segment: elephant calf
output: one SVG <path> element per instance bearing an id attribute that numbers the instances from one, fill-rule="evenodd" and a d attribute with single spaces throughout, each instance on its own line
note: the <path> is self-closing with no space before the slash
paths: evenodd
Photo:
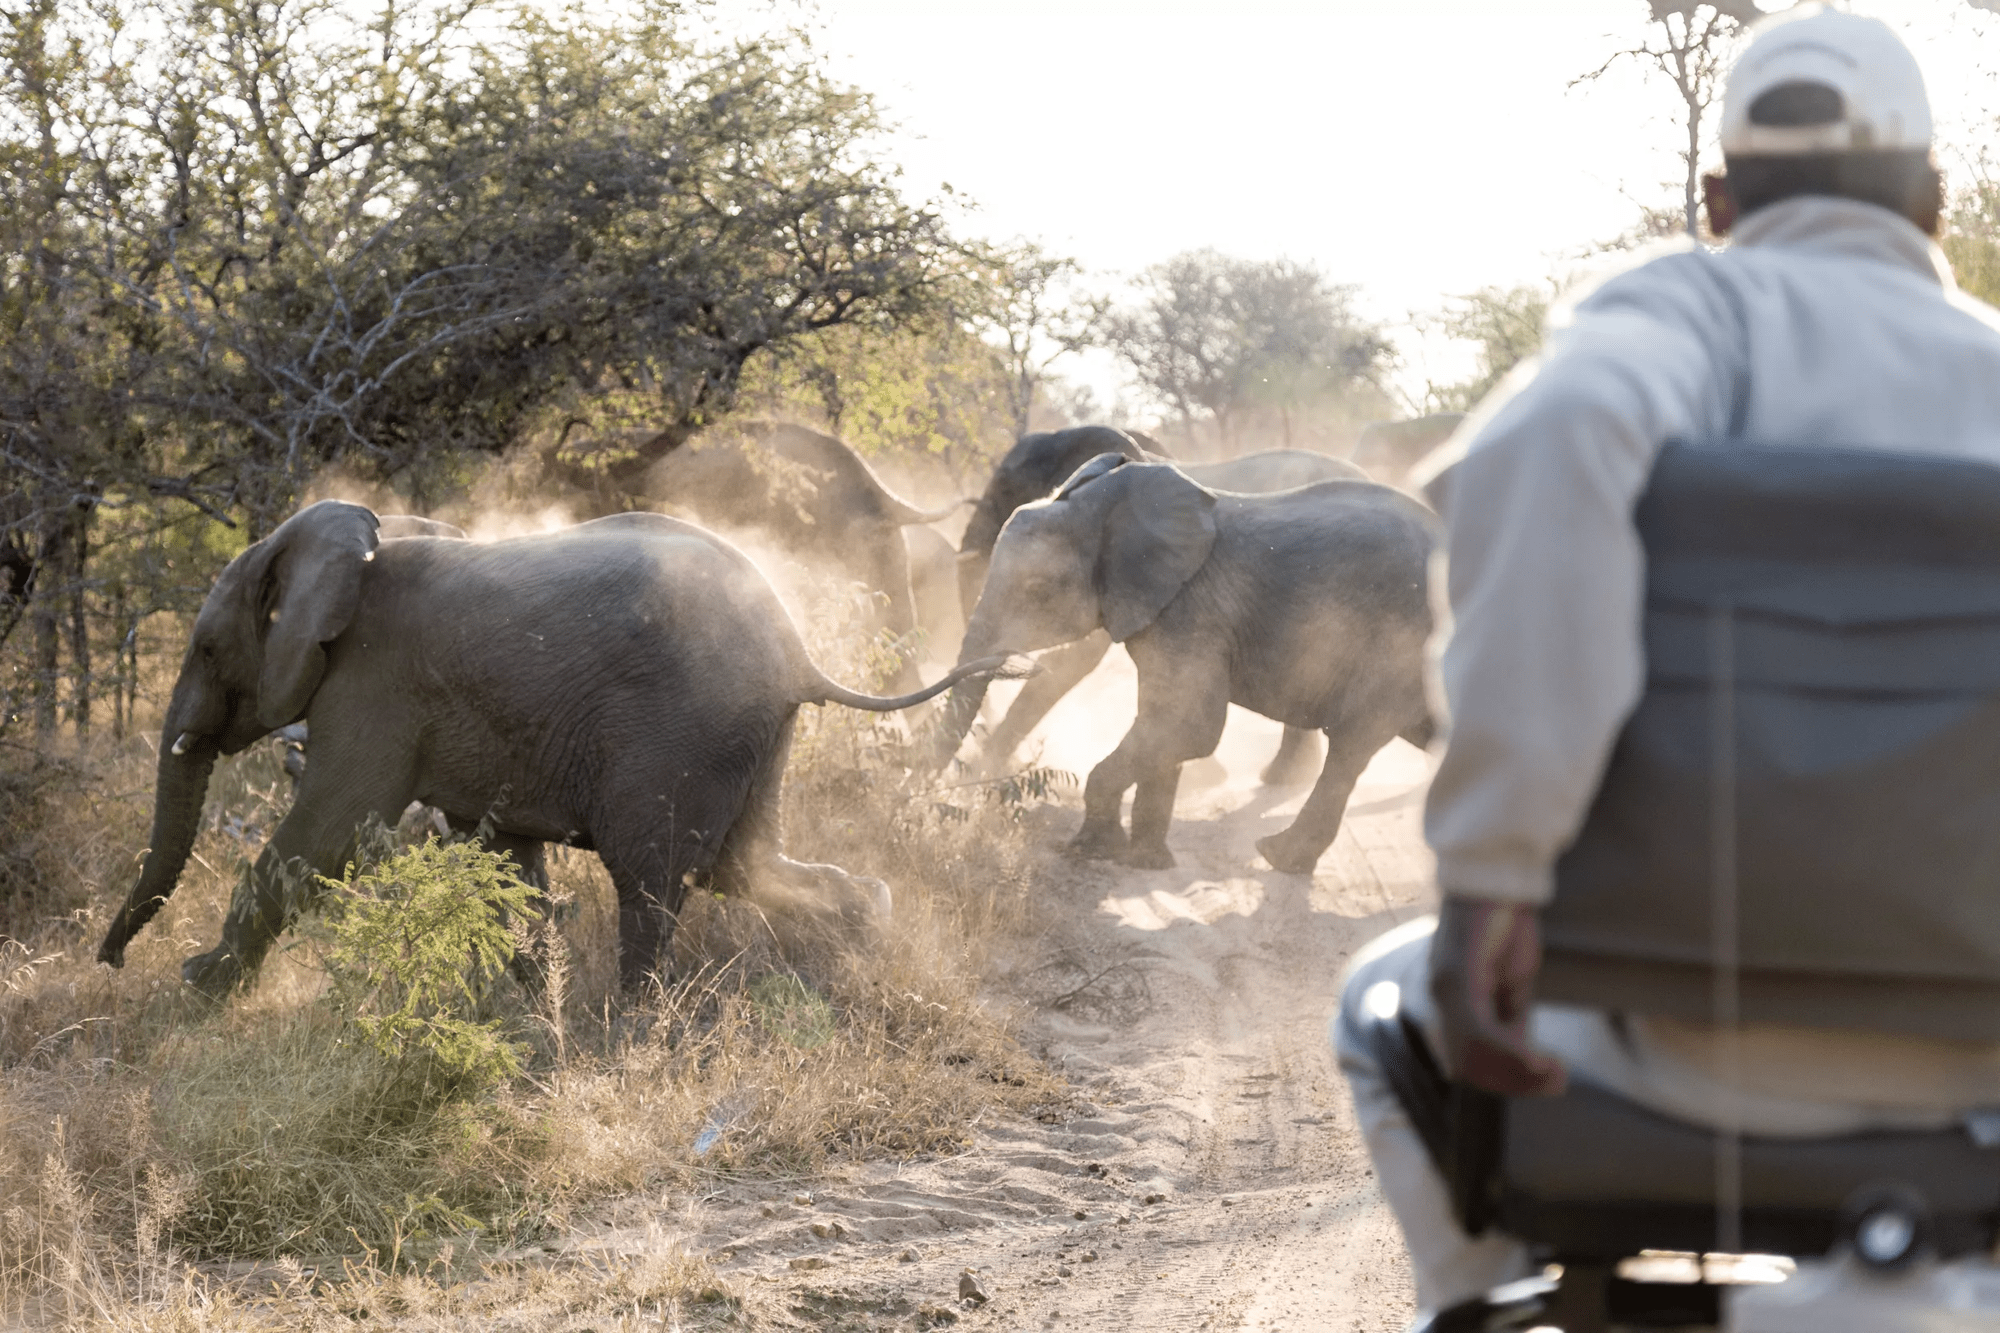
<path id="1" fill-rule="evenodd" d="M 1174 865 L 1166 840 L 1181 763 L 1214 752 L 1231 702 L 1291 726 L 1325 731 L 1329 748 L 1316 783 L 1292 827 L 1259 841 L 1258 850 L 1279 870 L 1308 873 L 1336 836 L 1353 783 L 1374 753 L 1397 735 L 1427 745 L 1431 731 L 1420 666 L 1431 622 L 1424 586 L 1437 523 L 1428 509 L 1395 490 L 1364 481 L 1329 481 L 1271 495 L 1217 494 L 1175 468 L 1104 454 L 1083 465 L 1052 500 L 1024 505 L 1005 523 L 965 636 L 961 661 L 998 651 L 1031 652 L 1080 639 L 1101 628 L 1127 648 L 1138 670 L 1138 713 L 1129 733 L 1086 780 L 1084 824 L 1072 848 L 1151 869 Z M 984 684 L 957 687 L 949 714 L 969 723 Z M 1136 784 L 1129 837 L 1120 823 L 1122 797 Z"/>
<path id="2" fill-rule="evenodd" d="M 342 871 L 361 823 L 372 815 L 391 825 L 414 799 L 438 808 L 460 829 L 491 820 L 495 845 L 532 871 L 547 840 L 597 851 L 611 875 L 619 904 L 620 978 L 628 987 L 662 964 L 688 878 L 714 870 L 719 888 L 738 888 L 755 872 L 834 889 L 848 878 L 838 869 L 786 860 L 779 839 L 780 787 L 798 705 L 831 702 L 877 711 L 908 707 L 997 662 L 962 667 L 929 689 L 891 699 L 856 693 L 829 681 L 811 661 L 794 625 L 759 570 L 735 547 L 696 526 L 653 514 L 624 514 L 556 532 L 483 544 L 430 535 L 382 539 L 374 512 L 329 500 L 302 510 L 228 564 L 201 610 L 165 717 L 150 851 L 97 956 L 120 967 L 128 941 L 165 905 L 192 850 L 208 778 L 216 759 L 306 718 L 313 748 L 292 808 L 276 829 L 226 917 L 218 946 L 185 962 L 185 979 L 213 995 L 230 990 L 256 967 L 298 904 L 292 887 Z"/>
<path id="3" fill-rule="evenodd" d="M 1115 453 L 1136 462 L 1173 462 L 1157 453 L 1158 446 L 1144 437 L 1099 425 L 1023 435 L 997 466 L 967 523 L 958 559 L 959 599 L 968 612 L 978 599 L 1001 528 L 1020 505 L 1049 496 L 1083 465 L 1103 452 Z M 1263 494 L 1331 480 L 1370 480 L 1367 474 L 1350 462 L 1306 450 L 1263 451 L 1219 462 L 1177 465 L 1197 483 L 1216 491 Z M 1003 762 L 1065 694 L 1090 674 L 1109 652 L 1112 642 L 1102 632 L 1092 634 L 1043 659 L 1044 671 L 1023 690 L 993 730 L 985 749 L 990 761 Z M 1276 786 L 1308 781 L 1321 768 L 1317 734 L 1288 726 L 1279 750 L 1263 771 L 1263 780 Z"/>

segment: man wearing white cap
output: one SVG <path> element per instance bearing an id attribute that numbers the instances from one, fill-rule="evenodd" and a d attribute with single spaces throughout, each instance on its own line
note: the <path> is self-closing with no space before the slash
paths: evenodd
<path id="1" fill-rule="evenodd" d="M 1631 515 L 1663 444 L 1671 439 L 1916 450 L 2000 463 L 2000 314 L 1959 293 L 1934 242 L 1942 198 L 1922 77 L 1910 53 L 1882 22 L 1808 4 L 1760 24 L 1728 78 L 1721 133 L 1727 175 L 1707 181 L 1711 224 L 1729 249 L 1668 254 L 1605 283 L 1553 329 L 1545 353 L 1484 403 L 1460 431 L 1463 453 L 1431 488 L 1448 525 L 1449 570 L 1434 596 L 1451 611 L 1437 657 L 1437 691 L 1449 713 L 1449 739 L 1427 801 L 1426 835 L 1437 853 L 1441 914 L 1392 932 L 1354 962 L 1333 1036 L 1380 1179 L 1412 1252 L 1420 1307 L 1435 1312 L 1526 1272 L 1526 1250 L 1505 1235 L 1468 1238 L 1453 1221 L 1442 1181 L 1353 1018 L 1385 987 L 1459 1080 L 1513 1097 L 1557 1092 L 1573 1077 L 1698 1126 L 1718 1124 L 1717 1042 L 1703 1024 L 1532 1003 L 1542 955 L 1536 910 L 1551 898 L 1553 865 L 1581 827 L 1615 740 L 1643 690 L 1643 552 Z M 1943 1125 L 1972 1108 L 2000 1106 L 2000 1049 L 1851 1032 L 1749 1025 L 1740 1029 L 1740 1130 L 1763 1135 L 1822 1135 Z"/>

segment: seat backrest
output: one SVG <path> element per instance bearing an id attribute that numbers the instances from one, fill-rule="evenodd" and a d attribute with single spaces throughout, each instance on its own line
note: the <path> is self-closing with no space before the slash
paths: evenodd
<path id="1" fill-rule="evenodd" d="M 1647 554 L 1645 693 L 1621 735 L 1583 828 L 1558 865 L 1556 895 L 1544 915 L 1543 999 L 1711 1020 L 1716 965 L 1730 966 L 1741 1019 L 2000 1040 L 2000 466 L 1908 452 L 1731 445 L 1667 445 L 1634 515 Z"/>

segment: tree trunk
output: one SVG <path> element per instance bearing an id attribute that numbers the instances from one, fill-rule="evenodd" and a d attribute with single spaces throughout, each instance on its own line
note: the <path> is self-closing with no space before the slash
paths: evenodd
<path id="1" fill-rule="evenodd" d="M 53 507 L 42 513 L 36 562 L 38 577 L 29 615 L 33 633 L 34 725 L 37 738 L 45 741 L 55 733 L 59 720 L 60 612 L 64 587 L 65 509 Z"/>
<path id="2" fill-rule="evenodd" d="M 70 652 L 74 676 L 72 688 L 71 715 L 79 743 L 88 737 L 92 690 L 91 659 L 87 612 L 86 579 L 89 533 L 89 511 L 73 508 L 71 521 L 69 621 Z"/>

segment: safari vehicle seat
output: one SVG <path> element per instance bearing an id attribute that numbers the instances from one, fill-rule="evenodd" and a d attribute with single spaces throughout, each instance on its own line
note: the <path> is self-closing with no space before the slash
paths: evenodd
<path id="1" fill-rule="evenodd" d="M 1959 459 L 1879 451 L 1674 443 L 1663 450 L 1634 516 L 1647 555 L 1645 690 L 1615 749 L 1582 831 L 1558 864 L 1556 894 L 1543 914 L 1542 999 L 1716 1023 L 1773 1022 L 2000 1041 L 2000 468 Z M 1436 1316 L 1431 1330 L 1717 1324 L 1717 1288 L 1620 1281 L 1613 1265 L 1644 1250 L 1823 1256 L 1838 1248 L 1884 1270 L 1992 1250 L 2000 1224 L 2000 1107 L 1945 1130 L 1804 1140 L 1732 1136 L 1666 1118 L 1577 1080 L 1561 1098 L 1503 1100 L 1448 1081 L 1418 1030 L 1391 1000 L 1352 1016 L 1448 1183 L 1460 1221 L 1473 1235 L 1495 1225 L 1565 1267 L 1561 1284 L 1531 1284 Z"/>

